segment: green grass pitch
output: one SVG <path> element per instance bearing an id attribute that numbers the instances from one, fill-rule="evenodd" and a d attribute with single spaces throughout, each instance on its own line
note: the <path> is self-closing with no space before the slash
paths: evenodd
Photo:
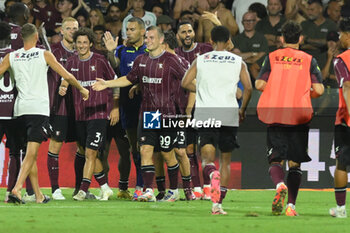
<path id="1" fill-rule="evenodd" d="M 300 191 L 297 202 L 296 209 L 300 216 L 296 217 L 278 216 L 271 216 L 271 205 L 274 194 L 272 190 L 255 191 L 235 190 L 230 190 L 223 203 L 224 210 L 229 214 L 225 216 L 214 216 L 210 215 L 211 201 L 179 201 L 175 203 L 140 203 L 116 199 L 116 194 L 109 202 L 101 202 L 97 200 L 78 202 L 71 199 L 72 189 L 63 189 L 63 194 L 67 197 L 67 201 L 52 201 L 47 204 L 40 204 L 28 203 L 24 205 L 19 205 L 0 203 L 0 233 L 39 232 L 51 233 L 90 232 L 98 233 L 107 232 L 112 233 L 149 232 L 153 233 L 174 232 L 178 233 L 187 232 L 215 233 L 228 232 L 237 232 L 241 233 L 250 232 L 254 233 L 267 232 L 319 233 L 324 232 L 350 232 L 350 219 L 337 219 L 329 216 L 328 209 L 335 206 L 334 193 L 326 191 Z M 2 201 L 5 194 L 5 189 L 0 189 L 0 196 Z M 50 194 L 50 189 L 42 189 L 45 194 Z M 99 190 L 91 190 L 97 194 Z M 115 195 L 118 190 L 114 189 Z"/>

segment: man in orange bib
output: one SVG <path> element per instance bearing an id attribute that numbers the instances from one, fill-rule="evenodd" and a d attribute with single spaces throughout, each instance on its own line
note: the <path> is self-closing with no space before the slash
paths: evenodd
<path id="1" fill-rule="evenodd" d="M 347 50 L 334 59 L 334 69 L 339 86 L 339 106 L 336 114 L 335 129 L 335 133 L 334 137 L 335 141 L 336 167 L 334 175 L 335 199 L 336 199 L 337 207 L 329 209 L 329 212 L 331 216 L 339 218 L 346 218 L 347 215 L 345 207 L 346 195 L 346 188 L 348 181 L 347 166 L 350 165 L 350 119 L 349 114 L 350 106 L 350 72 L 349 74 L 350 66 L 350 18 L 344 18 L 340 23 L 340 37 L 339 37 L 341 45 Z"/>
<path id="2" fill-rule="evenodd" d="M 301 181 L 302 172 L 300 168 L 300 164 L 311 160 L 307 153 L 309 125 L 313 115 L 313 109 L 311 103 L 311 98 L 316 98 L 323 94 L 324 90 L 322 82 L 322 76 L 316 60 L 310 55 L 298 50 L 300 43 L 303 39 L 300 25 L 295 22 L 289 21 L 282 28 L 282 34 L 281 41 L 283 44 L 283 48 L 270 53 L 265 59 L 255 84 L 257 89 L 263 92 L 259 100 L 257 108 L 258 116 L 261 121 L 267 125 L 267 154 L 270 167 L 269 174 L 273 182 L 276 186 L 276 193 L 272 205 L 272 213 L 279 216 L 283 210 L 284 200 L 288 191 L 288 204 L 286 211 L 286 216 L 297 216 L 295 209 L 295 204 Z M 289 169 L 287 179 L 287 186 L 284 182 L 283 162 L 288 159 L 288 165 Z"/>

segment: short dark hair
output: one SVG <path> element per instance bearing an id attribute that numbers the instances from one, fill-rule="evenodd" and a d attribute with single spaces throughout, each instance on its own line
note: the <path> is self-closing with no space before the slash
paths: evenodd
<path id="1" fill-rule="evenodd" d="M 266 8 L 263 4 L 256 2 L 252 4 L 251 4 L 248 9 L 248 11 L 253 12 L 255 12 L 260 19 L 265 18 L 267 16 L 267 12 Z"/>
<path id="2" fill-rule="evenodd" d="M 217 26 L 213 28 L 211 32 L 211 38 L 214 43 L 223 42 L 225 42 L 224 43 L 228 41 L 230 37 L 230 33 L 228 29 L 226 27 L 222 26 Z"/>
<path id="3" fill-rule="evenodd" d="M 76 42 L 78 37 L 81 36 L 87 36 L 90 42 L 94 44 L 95 42 L 95 35 L 93 31 L 89 28 L 84 27 L 82 28 L 81 28 L 73 34 L 73 40 L 75 44 Z"/>
<path id="4" fill-rule="evenodd" d="M 302 28 L 299 23 L 298 23 L 294 21 L 287 21 L 282 27 L 282 36 L 283 36 L 286 43 L 294 44 L 298 43 L 302 30 Z"/>
<path id="5" fill-rule="evenodd" d="M 129 19 L 128 22 L 136 22 L 139 26 L 141 29 L 145 29 L 145 25 L 144 21 L 140 18 L 136 17 L 133 17 Z"/>
<path id="6" fill-rule="evenodd" d="M 8 44 L 10 44 L 11 40 L 11 27 L 7 22 L 1 21 L 0 24 L 0 32 L 1 30 L 0 37 L 0 41 L 4 41 Z"/>
<path id="7" fill-rule="evenodd" d="M 25 23 L 21 29 L 21 35 L 24 41 L 28 40 L 33 34 L 37 32 L 36 26 L 30 23 L 26 23 L 26 25 Z"/>
<path id="8" fill-rule="evenodd" d="M 96 31 L 101 31 L 106 32 L 106 29 L 104 25 L 97 25 L 93 27 L 93 31 L 95 32 Z"/>
<path id="9" fill-rule="evenodd" d="M 193 29 L 193 25 L 188 21 L 183 21 L 179 23 L 178 22 L 177 28 L 177 32 L 179 30 L 182 25 L 184 25 L 188 24 L 192 26 Z"/>
<path id="10" fill-rule="evenodd" d="M 193 12 L 186 10 L 184 11 L 182 11 L 180 15 L 180 18 L 185 15 L 193 15 Z"/>
<path id="11" fill-rule="evenodd" d="M 121 6 L 117 3 L 113 3 L 109 4 L 109 5 L 106 11 L 106 14 L 110 14 L 109 13 L 112 7 L 116 7 L 120 10 L 121 10 Z"/>
<path id="12" fill-rule="evenodd" d="M 339 28 L 341 32 L 350 32 L 350 17 L 346 17 L 344 18 L 340 21 Z"/>
<path id="13" fill-rule="evenodd" d="M 20 2 L 17 2 L 10 6 L 8 16 L 11 20 L 16 21 L 21 17 L 23 17 L 28 9 L 26 5 L 25 4 Z"/>
<path id="14" fill-rule="evenodd" d="M 321 6 L 322 8 L 323 6 L 323 4 L 321 0 L 308 0 L 307 4 L 308 3 L 310 5 L 314 3 L 315 3 Z"/>
<path id="15" fill-rule="evenodd" d="M 171 31 L 168 31 L 164 33 L 164 43 L 166 43 L 169 47 L 169 48 L 173 50 L 178 47 L 178 45 L 175 33 Z"/>
<path id="16" fill-rule="evenodd" d="M 164 9 L 162 5 L 158 2 L 157 2 L 153 4 L 151 8 L 153 10 L 154 7 L 158 7 L 162 9 L 164 13 Z"/>
<path id="17" fill-rule="evenodd" d="M 152 25 L 153 26 L 149 26 L 146 30 L 146 31 L 150 31 L 153 30 L 157 31 L 159 38 L 164 37 L 164 33 L 163 32 L 159 27 Z"/>

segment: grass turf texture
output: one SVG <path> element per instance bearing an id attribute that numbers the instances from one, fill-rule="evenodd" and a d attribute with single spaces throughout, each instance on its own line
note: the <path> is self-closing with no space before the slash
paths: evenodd
<path id="1" fill-rule="evenodd" d="M 211 216 L 211 201 L 180 201 L 173 203 L 142 203 L 116 199 L 117 189 L 114 189 L 115 194 L 110 201 L 104 202 L 95 200 L 79 202 L 72 200 L 71 195 L 74 189 L 62 189 L 67 201 L 52 201 L 47 204 L 39 204 L 31 203 L 16 206 L 12 204 L 0 203 L 0 232 L 60 232 L 64 233 L 73 232 L 124 232 L 152 232 L 156 233 L 171 232 L 213 232 L 217 233 L 226 232 L 270 232 L 306 232 L 310 233 L 317 232 L 350 232 L 350 219 L 338 219 L 330 217 L 328 213 L 329 208 L 335 206 L 334 193 L 326 191 L 300 191 L 297 202 L 296 209 L 300 216 L 296 217 L 278 216 L 271 216 L 271 204 L 275 192 L 271 190 L 257 191 L 229 190 L 223 204 L 224 210 L 228 212 L 228 216 Z M 2 201 L 5 194 L 6 189 L 0 189 L 0 196 Z M 50 194 L 50 189 L 42 189 L 45 194 Z M 92 190 L 96 195 L 99 190 Z"/>

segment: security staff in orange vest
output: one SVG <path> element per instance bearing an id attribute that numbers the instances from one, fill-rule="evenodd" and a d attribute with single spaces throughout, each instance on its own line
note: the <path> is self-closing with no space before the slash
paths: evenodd
<path id="1" fill-rule="evenodd" d="M 258 77 L 255 84 L 257 89 L 263 92 L 262 93 L 258 103 L 257 110 L 259 119 L 267 125 L 267 155 L 270 166 L 269 170 L 269 174 L 276 187 L 276 193 L 272 205 L 272 213 L 279 216 L 283 210 L 284 200 L 288 191 L 288 204 L 285 212 L 287 216 L 297 216 L 295 209 L 295 204 L 301 181 L 302 172 L 300 168 L 300 164 L 311 160 L 307 153 L 309 125 L 313 115 L 313 111 L 311 103 L 311 98 L 316 98 L 323 94 L 324 90 L 322 82 L 322 76 L 316 60 L 310 55 L 299 50 L 299 45 L 303 38 L 301 35 L 301 26 L 295 22 L 291 21 L 285 24 L 282 28 L 282 34 L 281 41 L 285 47 L 269 54 L 265 59 Z M 289 171 L 287 178 L 287 186 L 284 181 L 283 161 L 288 160 Z"/>
<path id="2" fill-rule="evenodd" d="M 330 215 L 334 217 L 343 218 L 347 217 L 345 206 L 346 196 L 346 190 L 348 179 L 347 166 L 350 165 L 350 119 L 349 115 L 350 111 L 350 52 L 350 18 L 344 18 L 340 23 L 340 44 L 347 50 L 334 59 L 334 69 L 339 86 L 339 106 L 336 114 L 335 129 L 335 133 L 334 137 L 335 141 L 336 165 L 334 176 L 335 197 L 337 205 L 338 206 L 329 210 Z"/>

